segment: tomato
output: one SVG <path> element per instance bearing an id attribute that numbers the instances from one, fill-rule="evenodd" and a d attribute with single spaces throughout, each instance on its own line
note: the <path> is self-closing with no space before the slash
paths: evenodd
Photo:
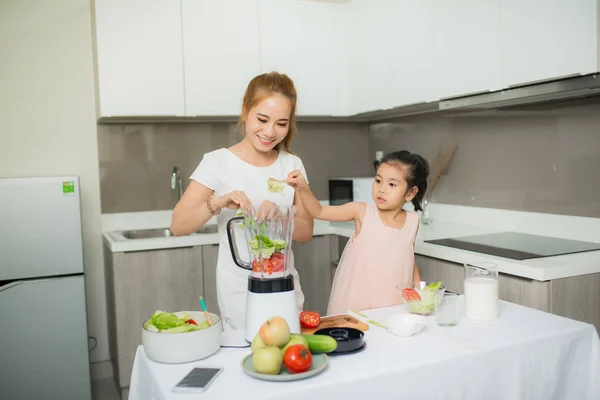
<path id="1" fill-rule="evenodd" d="M 420 295 L 413 289 L 409 288 L 406 288 L 402 290 L 402 297 L 407 301 L 416 301 L 414 300 L 420 301 L 421 299 Z"/>
<path id="2" fill-rule="evenodd" d="M 262 270 L 261 261 L 257 258 L 252 261 L 252 271 L 255 272 L 262 272 Z"/>
<path id="3" fill-rule="evenodd" d="M 198 325 L 196 321 L 192 319 L 190 319 L 185 322 L 188 324 L 192 324 L 197 326 Z"/>
<path id="4" fill-rule="evenodd" d="M 285 257 L 282 253 L 278 252 L 274 252 L 271 256 L 269 260 L 271 264 L 274 273 L 275 272 L 280 272 L 284 270 L 284 265 Z"/>
<path id="5" fill-rule="evenodd" d="M 320 316 L 317 312 L 309 311 L 302 311 L 300 314 L 300 323 L 302 327 L 310 329 L 316 328 L 319 326 L 320 322 Z"/>
<path id="6" fill-rule="evenodd" d="M 269 274 L 273 273 L 272 272 L 272 268 L 271 263 L 269 259 L 259 259 L 257 258 L 252 261 L 252 271 L 260 273 L 261 272 L 265 272 Z"/>
<path id="7" fill-rule="evenodd" d="M 273 271 L 272 265 L 269 259 L 263 259 L 263 268 L 264 272 L 270 275 L 274 272 Z"/>
<path id="8" fill-rule="evenodd" d="M 286 351 L 283 357 L 283 363 L 288 371 L 292 374 L 297 373 L 301 373 L 307 371 L 311 367 L 312 363 L 312 355 L 306 346 L 301 344 L 297 344 L 289 347 Z"/>

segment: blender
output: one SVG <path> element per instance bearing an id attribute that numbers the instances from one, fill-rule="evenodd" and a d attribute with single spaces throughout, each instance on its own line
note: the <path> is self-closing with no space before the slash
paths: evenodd
<path id="1" fill-rule="evenodd" d="M 294 280 L 289 268 L 289 261 L 294 223 L 295 207 L 279 206 L 278 210 L 272 218 L 259 222 L 253 216 L 243 213 L 229 220 L 227 224 L 227 232 L 232 258 L 238 267 L 249 270 L 245 325 L 245 339 L 251 343 L 263 323 L 271 317 L 279 316 L 285 319 L 289 326 L 291 333 L 300 333 L 299 316 L 294 287 Z M 257 213 L 258 207 L 254 208 Z"/>

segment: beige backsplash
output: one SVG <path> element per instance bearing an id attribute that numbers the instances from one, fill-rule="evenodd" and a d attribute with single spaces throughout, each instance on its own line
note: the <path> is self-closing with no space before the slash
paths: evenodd
<path id="1" fill-rule="evenodd" d="M 373 156 L 377 150 L 391 151 L 404 148 L 421 154 L 431 162 L 435 157 L 438 147 L 450 139 L 458 140 L 459 146 L 448 174 L 442 177 L 433 197 L 435 201 L 454 204 L 594 217 L 600 217 L 600 105 L 597 100 L 560 103 L 548 106 L 528 106 L 509 111 L 491 112 L 477 116 L 439 115 L 405 118 L 399 122 L 368 125 L 353 123 L 299 123 L 299 135 L 292 142 L 292 150 L 302 158 L 315 193 L 321 200 L 328 197 L 327 178 L 339 176 L 369 176 L 372 172 Z M 150 124 L 98 125 L 102 213 L 172 209 L 177 200 L 176 192 L 170 189 L 170 176 L 174 166 L 181 168 L 184 187 L 188 185 L 188 178 L 206 152 L 236 143 L 240 137 L 237 125 L 229 123 L 171 123 L 167 124 Z"/>
<path id="2" fill-rule="evenodd" d="M 370 127 L 370 153 L 379 150 L 389 151 L 404 148 L 422 155 L 431 162 L 435 157 L 439 146 L 450 139 L 457 140 L 459 146 L 447 175 L 442 177 L 432 198 L 439 202 L 452 204 L 593 217 L 600 217 L 600 105 L 596 104 L 598 100 L 592 100 L 575 107 L 560 105 L 549 107 L 525 107 L 515 110 L 475 117 L 431 116 L 404 119 L 399 123 L 377 124 Z"/>
<path id="3" fill-rule="evenodd" d="M 204 153 L 236 143 L 241 138 L 237 125 L 230 123 L 184 123 L 150 124 L 99 124 L 98 129 L 102 213 L 110 213 L 172 209 L 177 201 L 177 193 L 169 187 L 173 166 L 178 166 L 181 170 L 184 188 L 189 184 L 189 177 L 200 161 Z M 328 178 L 338 176 L 369 176 L 372 172 L 372 155 L 368 152 L 369 138 L 367 125 L 355 123 L 306 123 L 298 123 L 298 133 L 292 143 L 292 151 L 302 158 L 313 190 L 320 199 L 328 199 Z"/>

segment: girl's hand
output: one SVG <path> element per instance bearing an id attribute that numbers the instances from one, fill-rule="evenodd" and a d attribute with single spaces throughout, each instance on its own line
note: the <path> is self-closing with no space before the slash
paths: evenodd
<path id="1" fill-rule="evenodd" d="M 288 174 L 287 181 L 288 185 L 296 190 L 301 192 L 309 190 L 309 186 L 306 180 L 302 174 L 300 170 L 294 170 Z"/>
<path id="2" fill-rule="evenodd" d="M 259 223 L 265 220 L 273 220 L 279 218 L 280 216 L 279 206 L 273 202 L 266 199 L 260 206 L 256 214 L 256 218 Z"/>
<path id="3" fill-rule="evenodd" d="M 221 196 L 215 197 L 213 201 L 215 205 L 219 208 L 223 208 L 238 209 L 247 213 L 250 215 L 254 215 L 254 209 L 252 204 L 245 193 L 246 192 L 235 190 L 227 194 Z"/>

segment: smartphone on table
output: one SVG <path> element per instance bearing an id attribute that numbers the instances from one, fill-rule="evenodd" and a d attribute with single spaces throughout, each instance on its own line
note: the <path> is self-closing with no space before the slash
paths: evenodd
<path id="1" fill-rule="evenodd" d="M 179 383 L 172 388 L 172 392 L 189 393 L 199 393 L 204 392 L 207 388 L 223 370 L 222 368 L 204 368 L 196 367 L 191 370 Z"/>

